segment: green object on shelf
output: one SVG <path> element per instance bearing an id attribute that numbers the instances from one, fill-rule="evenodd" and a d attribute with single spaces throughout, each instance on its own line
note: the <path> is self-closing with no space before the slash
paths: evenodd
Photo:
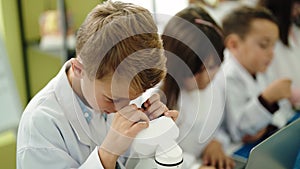
<path id="1" fill-rule="evenodd" d="M 27 52 L 28 59 L 28 63 L 30 86 L 30 92 L 31 96 L 29 97 L 32 97 L 41 89 L 57 74 L 61 67 L 61 59 L 59 53 L 60 52 L 46 52 L 39 49 L 38 45 L 32 45 L 34 46 L 29 46 Z"/>

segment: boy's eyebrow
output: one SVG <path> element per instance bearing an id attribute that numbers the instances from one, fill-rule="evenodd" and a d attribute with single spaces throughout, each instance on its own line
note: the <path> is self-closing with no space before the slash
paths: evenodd
<path id="1" fill-rule="evenodd" d="M 273 39 L 269 37 L 264 37 L 263 36 L 262 41 L 269 43 L 273 42 Z"/>
<path id="2" fill-rule="evenodd" d="M 117 97 L 113 98 L 112 98 L 104 94 L 105 97 L 113 101 L 120 100 L 130 100 L 130 98 L 120 97 L 115 98 Z"/>
<path id="3" fill-rule="evenodd" d="M 130 98 L 129 94 L 128 97 L 119 97 L 111 98 L 114 96 L 110 97 L 105 93 L 103 94 L 104 96 L 105 97 L 112 100 L 134 100 L 134 99 L 139 97 L 144 93 L 137 94 L 133 96 L 135 98 Z"/>
<path id="4" fill-rule="evenodd" d="M 266 37 L 262 37 L 261 40 L 262 41 L 270 42 L 272 40 L 270 38 Z"/>

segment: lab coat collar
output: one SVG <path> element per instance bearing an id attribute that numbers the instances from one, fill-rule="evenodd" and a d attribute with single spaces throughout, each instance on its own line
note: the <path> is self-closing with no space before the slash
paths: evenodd
<path id="1" fill-rule="evenodd" d="M 252 75 L 244 68 L 231 52 L 230 52 L 227 48 L 224 53 L 225 60 L 225 64 L 227 64 L 227 67 L 231 67 L 236 70 L 234 71 L 238 73 L 239 73 L 243 79 L 245 81 L 251 84 L 254 83 L 256 83 L 256 81 Z"/>
<path id="2" fill-rule="evenodd" d="M 97 145 L 88 137 L 89 128 L 88 125 L 85 120 L 81 120 L 80 116 L 83 116 L 83 113 L 81 109 L 77 99 L 76 98 L 76 94 L 71 87 L 68 80 L 67 76 L 66 71 L 71 65 L 70 61 L 67 61 L 63 66 L 62 68 L 56 77 L 57 82 L 55 87 L 54 89 L 59 103 L 63 109 L 65 113 L 66 117 L 69 121 L 77 136 L 78 140 L 84 144 L 93 147 Z"/>

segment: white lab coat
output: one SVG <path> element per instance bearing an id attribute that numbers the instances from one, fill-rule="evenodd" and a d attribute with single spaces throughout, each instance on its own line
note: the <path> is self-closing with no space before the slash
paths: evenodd
<path id="1" fill-rule="evenodd" d="M 211 139 L 216 138 L 222 143 L 226 144 L 228 139 L 226 137 L 220 137 L 221 136 L 218 130 L 219 125 L 221 124 L 224 110 L 224 106 L 223 102 L 220 102 L 222 96 L 218 94 L 218 90 L 214 90 L 214 85 L 210 85 L 204 90 L 199 90 L 187 91 L 183 89 L 180 92 L 179 100 L 177 105 L 180 113 L 178 118 L 176 122 L 180 130 L 180 134 L 178 139 L 180 147 L 187 153 L 191 154 L 198 159 L 202 153 L 204 149 L 211 140 Z M 219 137 L 215 137 L 218 135 Z"/>
<path id="2" fill-rule="evenodd" d="M 73 91 L 67 79 L 66 70 L 70 66 L 70 62 L 67 62 L 60 71 L 56 77 L 49 82 L 47 86 L 40 91 L 30 102 L 23 113 L 19 126 L 17 141 L 17 169 L 53 169 L 74 168 L 99 169 L 103 168 L 98 155 L 98 149 L 105 137 L 109 126 L 108 126 L 112 119 L 112 115 L 107 115 L 107 122 L 99 112 L 92 111 L 93 117 L 89 124 L 86 120 L 76 98 L 77 97 Z"/>
<path id="3" fill-rule="evenodd" d="M 224 130 L 230 133 L 231 139 L 235 142 L 241 141 L 242 137 L 247 134 L 253 135 L 271 123 L 279 127 L 284 126 L 288 120 L 292 117 L 294 113 L 288 101 L 284 99 L 279 102 L 280 109 L 273 115 L 262 105 L 258 99 L 258 97 L 265 88 L 273 79 L 268 79 L 265 75 L 261 74 L 256 75 L 256 80 L 252 77 L 246 69 L 233 57 L 227 49 L 225 52 L 225 59 L 223 63 L 221 68 L 225 74 L 225 78 L 221 77 L 220 75 L 222 71 L 218 72 L 215 78 L 215 83 L 223 83 L 225 80 L 226 85 L 220 88 L 220 90 L 224 90 L 226 95 L 225 116 L 224 122 L 226 127 Z"/>
<path id="4" fill-rule="evenodd" d="M 179 115 L 176 121 L 178 127 L 180 132 L 177 141 L 179 145 L 183 150 L 184 154 L 184 159 L 183 168 L 191 168 L 194 163 L 198 163 L 201 155 L 204 149 L 210 141 L 214 138 L 221 142 L 223 144 L 224 148 L 229 145 L 230 141 L 229 137 L 226 133 L 219 129 L 219 127 L 222 121 L 225 103 L 224 102 L 224 94 L 220 94 L 220 90 L 216 90 L 219 84 L 211 83 L 205 90 L 201 90 L 196 89 L 192 91 L 181 89 L 180 92 L 177 104 L 177 110 L 179 111 Z M 135 104 L 140 105 L 152 95 L 152 94 L 157 93 L 163 94 L 159 87 L 163 84 L 159 84 L 157 87 L 147 90 L 139 99 L 134 101 Z"/>

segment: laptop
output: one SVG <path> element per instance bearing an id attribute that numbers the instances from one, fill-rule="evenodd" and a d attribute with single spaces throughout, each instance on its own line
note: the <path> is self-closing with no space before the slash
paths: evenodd
<path id="1" fill-rule="evenodd" d="M 260 143 L 251 150 L 248 160 L 244 158 L 236 156 L 233 157 L 236 163 L 235 169 L 292 169 L 294 166 L 296 158 L 300 149 L 300 135 L 299 137 L 300 129 L 300 119 L 298 119 L 283 128 Z"/>

